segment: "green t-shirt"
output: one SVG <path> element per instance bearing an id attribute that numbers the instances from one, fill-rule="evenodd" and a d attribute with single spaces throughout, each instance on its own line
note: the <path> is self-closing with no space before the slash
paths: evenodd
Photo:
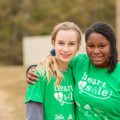
<path id="1" fill-rule="evenodd" d="M 75 110 L 76 118 L 78 120 L 120 120 L 120 64 L 118 63 L 116 68 L 115 69 L 112 73 L 108 73 L 107 70 L 109 69 L 105 68 L 99 68 L 94 66 L 91 62 L 87 55 L 83 54 L 84 55 L 79 55 L 72 60 L 71 64 L 73 68 L 73 72 L 75 80 L 74 98 L 76 105 L 76 112 Z"/>
<path id="2" fill-rule="evenodd" d="M 39 102 L 39 103 L 43 103 L 44 119 L 45 120 L 75 120 L 74 107 L 73 95 L 74 83 L 73 76 L 70 66 L 66 72 L 62 72 L 64 77 L 64 78 L 61 83 L 59 87 L 55 87 L 54 85 L 55 81 L 55 78 L 53 77 L 50 82 L 41 74 L 41 70 L 40 69 L 36 70 L 36 72 L 39 77 L 38 82 L 37 82 L 34 84 L 30 84 L 26 92 L 26 103 L 30 101 Z"/>

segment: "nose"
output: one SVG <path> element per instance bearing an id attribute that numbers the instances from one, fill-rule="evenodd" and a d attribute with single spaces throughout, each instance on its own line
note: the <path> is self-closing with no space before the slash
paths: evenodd
<path id="1" fill-rule="evenodd" d="M 63 51 L 67 53 L 69 50 L 68 44 L 67 46 L 66 44 L 63 48 Z"/>
<path id="2" fill-rule="evenodd" d="M 100 52 L 98 48 L 94 48 L 93 52 L 94 54 L 98 54 Z"/>

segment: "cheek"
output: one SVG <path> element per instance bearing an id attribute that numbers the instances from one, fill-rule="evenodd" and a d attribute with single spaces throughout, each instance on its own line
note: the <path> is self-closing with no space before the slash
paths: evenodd
<path id="1" fill-rule="evenodd" d="M 55 48 L 56 55 L 60 53 L 60 49 L 59 48 Z"/>
<path id="2" fill-rule="evenodd" d="M 77 45 L 76 48 L 75 46 L 72 50 L 75 55 L 78 51 L 79 49 Z"/>
<path id="3" fill-rule="evenodd" d="M 111 55 L 111 52 L 109 51 L 105 53 L 107 54 L 106 55 L 107 59 L 109 59 Z"/>
<path id="4" fill-rule="evenodd" d="M 105 54 L 109 56 L 111 55 L 110 47 L 107 47 L 104 51 Z"/>
<path id="5" fill-rule="evenodd" d="M 59 47 L 55 46 L 54 47 L 56 55 L 58 55 L 59 51 L 60 51 Z"/>
<path id="6" fill-rule="evenodd" d="M 77 45 L 72 48 L 73 50 L 71 51 L 77 52 L 79 49 L 78 45 Z"/>
<path id="7" fill-rule="evenodd" d="M 92 53 L 93 50 L 87 47 L 86 46 L 86 51 L 88 55 Z"/>

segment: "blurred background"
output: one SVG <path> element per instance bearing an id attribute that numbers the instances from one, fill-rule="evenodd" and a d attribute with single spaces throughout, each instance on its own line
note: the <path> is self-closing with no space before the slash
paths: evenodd
<path id="1" fill-rule="evenodd" d="M 0 103 L 0 120 L 25 120 L 25 107 L 24 100 L 25 90 L 27 86 L 25 79 L 25 71 L 28 66 L 24 64 L 24 51 L 23 46 L 24 46 L 23 42 L 24 38 L 28 38 L 38 36 L 46 36 L 50 35 L 52 30 L 54 26 L 60 22 L 65 21 L 72 21 L 76 23 L 81 29 L 84 34 L 87 28 L 94 22 L 101 21 L 109 23 L 113 28 L 116 34 L 117 40 L 117 46 L 120 57 L 120 34 L 118 34 L 120 30 L 120 0 L 1 0 L 0 3 L 0 79 L 0 96 L 1 94 Z M 34 45 L 31 49 L 29 46 L 28 51 L 35 49 Z M 35 52 L 30 54 L 34 57 Z M 31 39 L 27 39 L 28 43 Z M 41 51 L 38 52 L 41 54 Z"/>

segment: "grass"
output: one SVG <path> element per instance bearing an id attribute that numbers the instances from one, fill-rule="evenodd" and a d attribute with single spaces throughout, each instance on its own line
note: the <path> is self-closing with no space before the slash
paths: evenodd
<path id="1" fill-rule="evenodd" d="M 1 94 L 0 103 L 0 120 L 25 120 L 25 107 L 24 100 L 26 85 L 27 87 L 25 80 L 25 74 L 26 68 L 21 66 L 10 66 L 8 67 L 0 67 L 0 96 Z"/>

